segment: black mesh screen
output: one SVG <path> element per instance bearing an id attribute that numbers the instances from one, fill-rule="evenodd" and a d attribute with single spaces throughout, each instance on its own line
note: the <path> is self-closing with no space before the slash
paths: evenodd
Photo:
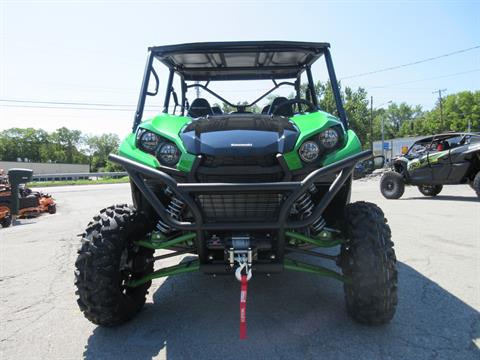
<path id="1" fill-rule="evenodd" d="M 244 222 L 275 221 L 277 218 L 280 204 L 283 198 L 283 194 L 273 193 L 233 193 L 229 194 L 203 194 L 197 195 L 197 201 L 200 205 L 202 209 L 207 222 Z"/>

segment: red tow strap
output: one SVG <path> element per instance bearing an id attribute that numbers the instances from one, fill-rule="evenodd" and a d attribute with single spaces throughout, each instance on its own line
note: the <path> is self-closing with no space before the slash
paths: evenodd
<path id="1" fill-rule="evenodd" d="M 246 339 L 247 335 L 246 331 L 247 331 L 246 315 L 246 311 L 247 291 L 247 286 L 248 282 L 247 279 L 247 275 L 241 275 L 241 282 L 240 303 L 240 339 L 242 340 Z"/>

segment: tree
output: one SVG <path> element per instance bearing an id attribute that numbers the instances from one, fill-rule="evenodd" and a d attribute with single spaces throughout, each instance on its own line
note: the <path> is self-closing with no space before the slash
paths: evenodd
<path id="1" fill-rule="evenodd" d="M 77 130 L 71 130 L 65 127 L 63 127 L 56 130 L 50 137 L 53 142 L 56 146 L 54 152 L 56 159 L 62 159 L 58 162 L 73 163 L 77 163 L 86 160 L 85 155 L 79 152 L 78 148 L 82 146 L 83 142 L 81 131 Z"/>
<path id="2" fill-rule="evenodd" d="M 48 133 L 43 130 L 37 130 L 33 128 L 12 128 L 2 131 L 0 134 L 0 159 L 10 161 L 15 161 L 20 157 L 23 161 L 26 159 L 33 162 L 38 162 L 45 161 L 44 157 L 45 149 L 48 145 Z"/>
<path id="3" fill-rule="evenodd" d="M 121 170 L 121 167 L 115 164 L 109 162 L 107 161 L 109 153 L 116 153 L 120 142 L 118 135 L 114 134 L 103 134 L 99 136 L 88 136 L 86 142 L 89 149 L 91 169 L 94 171 L 117 171 Z"/>
<path id="4" fill-rule="evenodd" d="M 464 91 L 454 94 L 448 95 L 443 99 L 442 110 L 442 115 L 440 111 L 440 103 L 438 102 L 433 110 L 428 115 L 426 118 L 426 127 L 430 132 L 453 131 L 466 131 L 468 128 L 468 124 L 470 121 L 471 131 L 480 131 L 480 91 L 470 92 L 472 91 Z"/>
<path id="5" fill-rule="evenodd" d="M 385 113 L 384 119 L 385 123 L 385 133 L 386 138 L 392 138 L 400 136 L 406 136 L 410 135 L 414 133 L 414 128 L 412 128 L 412 122 L 417 119 L 423 116 L 423 112 L 420 105 L 412 106 L 407 104 L 403 102 L 399 105 L 395 103 L 390 104 Z"/>

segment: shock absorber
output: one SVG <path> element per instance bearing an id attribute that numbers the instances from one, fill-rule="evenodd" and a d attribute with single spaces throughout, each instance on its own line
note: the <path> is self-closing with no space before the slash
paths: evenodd
<path id="1" fill-rule="evenodd" d="M 167 187 L 164 192 L 170 198 L 170 202 L 166 209 L 167 214 L 173 219 L 177 220 L 181 220 L 181 216 L 185 206 L 184 202 L 177 198 L 173 192 Z M 160 219 L 155 227 L 164 234 L 166 235 L 172 232 L 173 228 Z"/>
<path id="2" fill-rule="evenodd" d="M 295 207 L 300 216 L 301 219 L 304 219 L 312 215 L 313 210 L 315 205 L 312 199 L 312 195 L 318 191 L 315 185 L 312 183 L 308 189 L 299 197 L 295 203 Z M 318 218 L 314 220 L 309 229 L 312 231 L 313 235 L 317 235 L 326 225 L 326 222 L 321 215 Z"/>

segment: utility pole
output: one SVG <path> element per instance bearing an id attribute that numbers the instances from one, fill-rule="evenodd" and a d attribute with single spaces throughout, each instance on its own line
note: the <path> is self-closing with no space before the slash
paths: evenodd
<path id="1" fill-rule="evenodd" d="M 384 156 L 384 116 L 382 113 L 381 120 L 381 154 L 384 159 L 385 159 Z"/>
<path id="2" fill-rule="evenodd" d="M 385 154 L 384 145 L 385 136 L 384 133 L 384 116 L 386 115 L 382 113 L 381 116 L 381 153 L 383 158 Z M 387 104 L 391 104 L 392 102 L 392 100 L 389 101 L 384 103 L 383 102 L 379 107 L 384 105 Z"/>
<path id="3" fill-rule="evenodd" d="M 372 153 L 373 151 L 373 96 L 371 96 L 370 106 L 371 104 L 370 113 L 370 140 L 371 144 L 370 145 Z"/>
<path id="4" fill-rule="evenodd" d="M 440 110 L 440 119 L 441 127 L 440 132 L 442 132 L 444 131 L 443 112 L 443 105 L 442 92 L 446 92 L 447 89 L 440 89 L 431 93 L 435 94 L 438 93 Z"/>

